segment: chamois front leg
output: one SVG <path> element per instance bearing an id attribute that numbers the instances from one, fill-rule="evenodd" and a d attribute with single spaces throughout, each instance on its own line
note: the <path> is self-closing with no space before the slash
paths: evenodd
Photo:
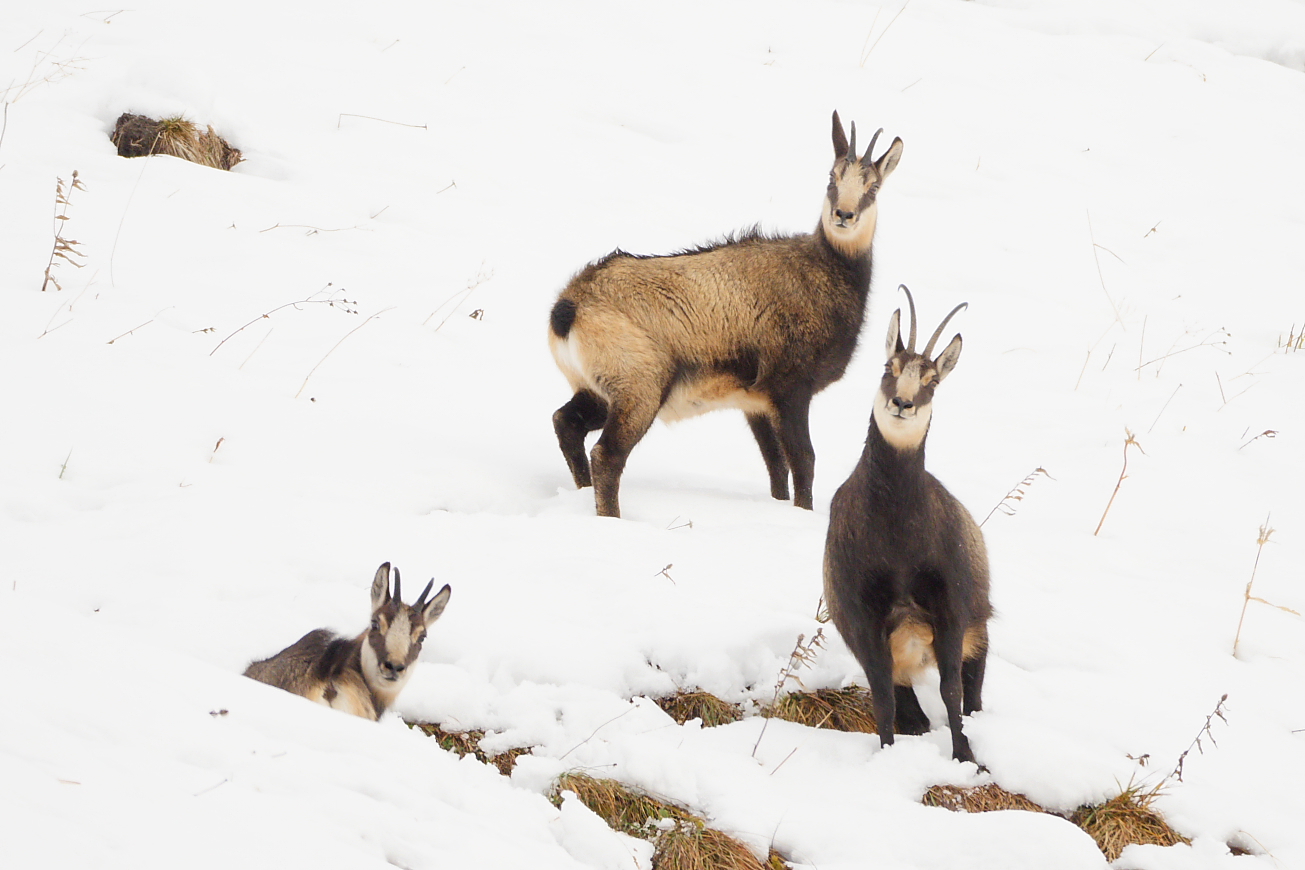
<path id="1" fill-rule="evenodd" d="M 553 423 L 560 447 L 578 489 L 592 485 L 589 461 L 585 448 L 585 439 L 589 432 L 603 428 L 608 414 L 607 403 L 591 391 L 582 389 L 553 414 Z"/>
<path id="2" fill-rule="evenodd" d="M 786 501 L 790 498 L 789 481 L 789 469 L 775 424 L 770 415 L 760 413 L 750 414 L 745 416 L 760 449 L 770 480 L 770 490 L 772 497 L 778 500 Z"/>
<path id="3" fill-rule="evenodd" d="M 956 625 L 935 625 L 934 650 L 938 665 L 940 678 L 940 691 L 945 708 L 952 739 L 952 755 L 958 762 L 975 761 L 972 751 L 962 729 L 963 688 L 962 671 L 962 632 Z"/>
<path id="4" fill-rule="evenodd" d="M 809 411 L 812 395 L 810 391 L 804 390 L 790 395 L 777 404 L 780 440 L 792 473 L 795 506 L 809 510 L 813 510 L 813 489 L 815 456 L 809 429 Z"/>

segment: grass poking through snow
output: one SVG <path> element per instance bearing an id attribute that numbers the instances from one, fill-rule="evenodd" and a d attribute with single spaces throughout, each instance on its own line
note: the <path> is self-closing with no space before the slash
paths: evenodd
<path id="1" fill-rule="evenodd" d="M 595 778 L 582 773 L 566 773 L 559 778 L 549 798 L 560 807 L 564 792 L 571 792 L 615 830 L 654 843 L 653 870 L 781 870 L 787 866 L 779 855 L 772 850 L 764 863 L 744 844 L 721 831 L 708 827 L 706 821 L 680 806 L 657 798 L 613 780 Z"/>
<path id="2" fill-rule="evenodd" d="M 512 748 L 491 756 L 482 750 L 480 744 L 485 736 L 484 731 L 448 731 L 435 723 L 419 722 L 407 722 L 409 728 L 416 728 L 428 736 L 435 738 L 442 749 L 453 752 L 461 756 L 472 755 L 483 763 L 496 767 L 502 775 L 509 776 L 518 757 L 531 752 L 529 747 Z"/>

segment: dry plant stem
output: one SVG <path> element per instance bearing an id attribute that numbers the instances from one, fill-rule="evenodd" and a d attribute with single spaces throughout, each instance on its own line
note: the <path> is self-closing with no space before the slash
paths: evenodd
<path id="1" fill-rule="evenodd" d="M 153 322 L 154 322 L 153 317 L 151 320 L 147 321 L 108 341 L 106 344 L 112 345 L 118 340 L 124 337 L 131 335 L 136 331 Z"/>
<path id="2" fill-rule="evenodd" d="M 1203 347 L 1211 347 L 1230 355 L 1231 351 L 1223 350 L 1222 346 L 1226 344 L 1226 340 L 1210 341 L 1216 336 L 1228 336 L 1226 330 L 1221 327 L 1210 333 L 1198 343 L 1176 351 L 1172 351 L 1143 363 L 1139 364 L 1138 369 L 1158 363 L 1183 353 Z"/>
<path id="3" fill-rule="evenodd" d="M 1233 655 L 1236 657 L 1244 620 L 1249 603 L 1255 601 L 1295 615 L 1300 616 L 1298 612 L 1290 608 L 1270 602 L 1262 598 L 1252 595 L 1252 589 L 1260 558 L 1264 545 L 1270 541 L 1271 536 L 1276 530 L 1269 526 L 1270 514 L 1264 523 L 1259 529 L 1257 540 L 1257 550 L 1250 579 L 1247 584 L 1244 595 L 1244 601 L 1233 645 Z"/>
<path id="4" fill-rule="evenodd" d="M 819 628 L 810 641 L 804 645 L 805 635 L 799 634 L 794 648 L 785 667 L 781 670 L 770 705 L 773 709 L 778 701 L 779 695 L 787 681 L 792 678 L 801 686 L 801 681 L 794 676 L 794 671 L 804 665 L 809 665 L 814 659 L 818 649 L 823 648 L 823 628 Z M 763 725 L 751 754 L 754 758 L 768 726 L 769 717 Z"/>
<path id="5" fill-rule="evenodd" d="M 637 708 L 632 704 L 630 708 L 598 726 L 591 734 L 559 757 L 559 761 L 563 759 L 579 748 L 593 738 L 597 733 L 608 725 L 616 721 L 634 711 Z"/>
<path id="6" fill-rule="evenodd" d="M 1044 476 L 1051 480 L 1055 479 L 1043 467 L 1039 466 L 1016 485 L 999 501 L 979 525 L 981 527 L 998 511 L 1008 516 L 1013 515 L 1016 511 L 1015 502 L 1022 501 L 1028 489 L 1036 480 L 1039 475 Z"/>
<path id="7" fill-rule="evenodd" d="M 304 299 L 282 304 L 262 314 L 240 327 L 221 341 L 210 353 L 210 357 L 229 340 L 241 332 L 263 319 L 267 319 L 273 314 L 285 308 L 309 304 L 326 304 L 332 307 L 340 306 L 346 313 L 357 314 L 357 310 L 350 307 L 357 303 L 346 299 L 313 299 L 327 288 L 323 288 L 323 291 L 319 291 Z"/>
<path id="8" fill-rule="evenodd" d="M 417 129 L 427 130 L 429 125 L 423 124 L 419 125 L 411 124 L 358 114 L 348 113 L 339 113 L 337 123 L 337 129 L 340 129 L 343 117 L 352 117 L 366 119 L 401 126 Z"/>
<path id="9" fill-rule="evenodd" d="M 307 386 L 309 380 L 316 371 L 337 348 L 348 338 L 362 328 L 373 319 L 389 311 L 393 310 L 393 306 L 390 308 L 384 309 L 371 315 L 340 339 L 322 358 L 310 371 L 304 380 L 299 390 L 295 395 L 295 398 L 299 398 Z"/>
<path id="10" fill-rule="evenodd" d="M 1123 466 L 1118 480 L 1101 518 L 1094 532 L 1094 536 L 1098 535 L 1102 526 L 1126 476 L 1129 446 L 1136 446 L 1145 456 L 1145 452 L 1132 433 L 1126 428 L 1126 437 L 1123 448 Z"/>
<path id="11" fill-rule="evenodd" d="M 1089 349 L 1086 354 L 1084 363 L 1075 384 L 1074 391 L 1076 392 L 1080 384 L 1091 356 L 1091 350 Z"/>
<path id="12" fill-rule="evenodd" d="M 454 294 L 445 299 L 428 317 L 421 325 L 425 326 L 441 310 L 452 301 L 456 299 L 452 307 L 440 323 L 436 326 L 434 331 L 438 332 L 457 310 L 460 305 L 468 299 L 473 291 L 493 277 L 493 270 L 486 270 L 483 263 L 482 267 L 475 278 L 469 280 L 465 289 Z"/>
<path id="13" fill-rule="evenodd" d="M 86 257 L 78 249 L 80 243 L 75 240 L 65 238 L 63 232 L 65 223 L 70 219 L 67 213 L 70 206 L 70 199 L 74 190 L 85 190 L 79 179 L 79 171 L 73 170 L 71 183 L 65 191 L 63 178 L 57 178 L 56 189 L 56 206 L 54 238 L 51 254 L 44 273 L 44 278 L 41 288 L 42 293 L 52 284 L 57 291 L 63 289 L 52 271 L 60 264 L 55 260 L 61 260 L 70 264 L 79 269 L 85 265 L 74 259 Z"/>
<path id="14" fill-rule="evenodd" d="M 1098 250 L 1098 246 L 1095 239 L 1089 211 L 1086 212 L 1090 238 L 1094 260 L 1102 289 L 1111 307 L 1116 319 L 1120 326 L 1126 329 L 1118 308 L 1105 285 L 1103 273 L 1100 264 Z"/>
<path id="15" fill-rule="evenodd" d="M 1250 444 L 1262 438 L 1274 439 L 1278 433 L 1278 430 L 1265 430 L 1248 441 L 1242 444 L 1238 449 L 1239 451 Z"/>
<path id="16" fill-rule="evenodd" d="M 1139 341 L 1138 361 L 1137 374 L 1137 379 L 1140 381 L 1142 365 L 1143 352 L 1146 333 L 1147 316 L 1144 316 L 1141 329 L 1141 335 Z"/>
<path id="17" fill-rule="evenodd" d="M 1223 706 L 1229 697 L 1225 692 L 1221 697 L 1213 710 L 1207 717 L 1204 724 L 1192 742 L 1179 756 L 1175 768 L 1158 784 L 1151 790 L 1151 794 L 1158 794 L 1165 782 L 1172 778 L 1183 781 L 1182 775 L 1186 758 L 1194 748 L 1203 754 L 1203 749 L 1201 742 L 1203 736 L 1216 746 L 1211 728 L 1213 720 L 1217 717 L 1227 725 L 1227 720 L 1224 714 Z"/>
<path id="18" fill-rule="evenodd" d="M 1183 385 L 1180 383 L 1175 389 L 1160 411 L 1146 434 L 1150 434 L 1153 430 L 1166 409 Z"/>
<path id="19" fill-rule="evenodd" d="M 902 6 L 888 23 L 885 28 L 870 46 L 861 56 L 859 66 L 863 68 L 869 57 L 880 41 L 904 11 L 906 7 L 910 4 L 911 0 L 905 0 Z M 873 32 L 873 21 L 871 30 Z M 876 21 L 878 16 L 876 12 Z"/>

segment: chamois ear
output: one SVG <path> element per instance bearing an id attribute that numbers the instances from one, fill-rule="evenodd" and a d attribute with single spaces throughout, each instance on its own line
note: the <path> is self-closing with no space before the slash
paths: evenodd
<path id="1" fill-rule="evenodd" d="M 874 163 L 881 182 L 894 171 L 900 159 L 903 149 L 903 141 L 897 136 L 886 152 Z"/>
<path id="2" fill-rule="evenodd" d="M 885 345 L 885 360 L 890 359 L 905 349 L 901 339 L 900 330 L 901 309 L 896 309 L 891 317 Z"/>
<path id="3" fill-rule="evenodd" d="M 950 373 L 957 363 L 962 347 L 962 338 L 958 332 L 940 355 L 935 359 L 934 363 L 937 373 L 937 379 L 939 383 Z"/>
<path id="4" fill-rule="evenodd" d="M 441 616 L 451 595 L 451 587 L 446 583 L 433 599 L 422 606 L 420 611 L 424 624 L 428 627 Z M 433 582 L 433 578 L 422 597 L 429 591 Z"/>
<path id="5" fill-rule="evenodd" d="M 844 158 L 848 152 L 848 142 L 847 137 L 837 111 L 838 110 L 834 110 L 832 120 L 832 135 L 835 157 L 835 161 Z"/>
<path id="6" fill-rule="evenodd" d="M 378 610 L 390 601 L 389 584 L 389 579 L 391 566 L 389 562 L 385 562 L 378 568 L 371 589 L 371 599 L 373 611 Z"/>

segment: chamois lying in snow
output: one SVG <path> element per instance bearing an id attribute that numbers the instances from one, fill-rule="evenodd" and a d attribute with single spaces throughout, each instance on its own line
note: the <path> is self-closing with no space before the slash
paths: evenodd
<path id="1" fill-rule="evenodd" d="M 812 396 L 842 376 L 856 346 L 871 281 L 871 255 L 880 185 L 897 166 L 904 146 L 899 138 L 876 160 L 871 158 L 878 131 L 863 155 L 856 156 L 855 124 L 849 141 L 836 111 L 832 127 L 834 162 L 819 223 L 812 234 L 772 237 L 753 230 L 713 245 L 669 256 L 634 256 L 618 250 L 581 270 L 561 293 L 550 314 L 550 351 L 575 395 L 553 415 L 554 428 L 577 487 L 594 486 L 598 515 L 619 517 L 618 484 L 628 456 L 658 416 L 670 422 L 719 408 L 743 409 L 767 467 L 772 497 L 788 500 L 791 469 L 796 506 L 811 510 L 815 458 L 807 420 Z M 585 456 L 585 435 L 603 429 L 590 457 Z"/>
<path id="2" fill-rule="evenodd" d="M 390 563 L 380 565 L 371 588 L 372 616 L 369 628 L 354 638 L 339 637 L 326 629 L 316 629 L 274 656 L 249 664 L 244 675 L 358 716 L 376 720 L 392 705 L 410 676 L 429 627 L 442 613 L 452 592 L 447 583 L 433 599 L 427 601 L 433 578 L 412 606 L 402 603 L 399 570 L 395 567 L 393 595 L 389 591 Z"/>
<path id="3" fill-rule="evenodd" d="M 947 323 L 964 305 L 957 306 L 938 327 L 921 354 L 915 352 L 916 324 L 914 305 L 907 289 L 912 321 L 907 345 L 900 338 L 900 309 L 892 315 L 886 343 L 887 364 L 873 407 L 865 448 L 855 469 L 832 500 L 824 564 L 824 590 L 831 618 L 867 675 L 882 746 L 894 743 L 894 733 L 921 734 L 930 726 L 911 684 L 928 665 L 937 664 L 955 759 L 974 761 L 960 718 L 980 709 L 987 650 L 987 622 L 991 615 L 988 562 L 982 534 L 966 509 L 925 468 L 925 448 L 935 388 L 953 370 L 962 348 L 958 333 L 936 359 L 928 358 Z"/>

